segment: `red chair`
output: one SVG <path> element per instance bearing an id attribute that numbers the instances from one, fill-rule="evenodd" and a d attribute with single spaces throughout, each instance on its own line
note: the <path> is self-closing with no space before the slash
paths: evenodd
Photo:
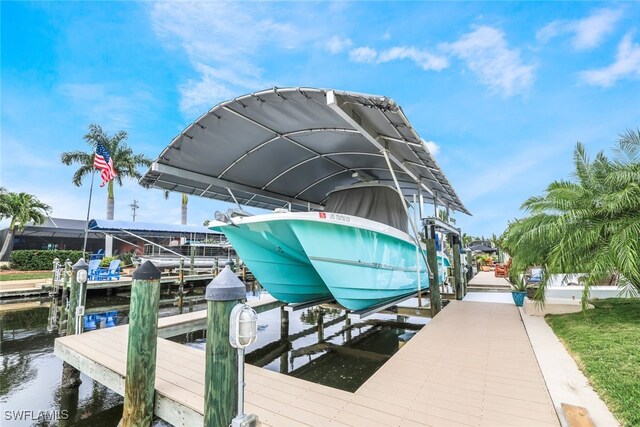
<path id="1" fill-rule="evenodd" d="M 511 265 L 512 259 L 510 258 L 506 264 L 496 264 L 495 267 L 494 273 L 495 277 L 508 277 L 509 273 L 509 270 Z"/>

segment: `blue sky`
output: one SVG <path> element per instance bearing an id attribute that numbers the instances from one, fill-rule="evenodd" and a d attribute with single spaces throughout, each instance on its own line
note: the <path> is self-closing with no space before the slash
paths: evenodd
<path id="1" fill-rule="evenodd" d="M 126 129 L 133 149 L 155 159 L 182 129 L 219 101 L 276 85 L 322 87 L 386 95 L 398 102 L 420 135 L 433 143 L 436 158 L 473 216 L 456 214 L 457 223 L 471 235 L 501 234 L 509 220 L 523 215 L 518 206 L 528 197 L 539 194 L 552 180 L 570 178 L 573 146 L 581 140 L 592 154 L 612 146 L 621 131 L 640 126 L 640 3 L 623 2 L 519 3 L 328 2 L 188 3 L 160 2 L 1 2 L 1 110 L 0 185 L 12 191 L 31 192 L 53 207 L 53 216 L 83 219 L 86 215 L 89 181 L 79 189 L 70 183 L 75 168 L 60 164 L 60 152 L 88 148 L 82 140 L 89 123 L 98 123 L 111 133 Z M 132 180 L 116 190 L 115 219 L 131 219 L 130 203 L 139 200 L 138 221 L 180 222 L 180 195 L 164 200 L 159 190 L 145 190 Z M 189 222 L 197 225 L 228 204 L 192 197 L 189 202 Z M 91 217 L 105 217 L 106 188 L 96 187 Z"/>

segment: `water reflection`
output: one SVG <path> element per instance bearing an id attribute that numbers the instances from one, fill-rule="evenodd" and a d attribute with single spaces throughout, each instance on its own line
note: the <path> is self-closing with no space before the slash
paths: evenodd
<path id="1" fill-rule="evenodd" d="M 61 297 L 45 300 L 0 304 L 0 412 L 1 426 L 116 426 L 122 414 L 123 398 L 85 375 L 81 375 L 82 384 L 78 388 L 61 391 L 60 386 L 62 363 L 53 353 L 54 341 L 66 328 L 63 308 L 65 303 Z M 424 318 L 399 316 L 392 313 L 375 315 L 362 321 L 351 321 L 342 310 L 333 307 L 316 307 L 298 312 L 290 313 L 278 308 L 259 314 L 258 340 L 248 349 L 247 362 L 272 370 L 341 389 L 354 390 L 374 372 L 396 351 L 403 340 L 402 335 L 416 331 L 429 320 Z M 107 327 L 107 323 L 124 324 L 128 322 L 129 296 L 109 296 L 91 295 L 87 302 L 86 314 L 93 315 L 96 328 Z M 188 289 L 185 305 L 190 311 L 207 310 L 202 288 Z M 204 350 L 206 339 L 205 330 L 199 330 L 173 339 Z M 163 293 L 159 315 L 163 317 L 177 314 L 174 296 Z M 31 412 L 26 420 L 7 419 L 4 411 Z M 253 288 L 248 290 L 250 298 L 260 298 L 262 294 L 260 288 Z M 57 420 L 38 418 L 40 413 L 58 415 Z M 154 426 L 167 426 L 162 420 L 155 420 Z M 66 410 L 67 420 L 60 419 L 61 412 Z"/>
<path id="2" fill-rule="evenodd" d="M 282 308 L 272 310 L 259 314 L 258 340 L 247 349 L 246 362 L 256 366 L 343 390 L 354 391 L 372 375 L 418 330 L 427 322 L 428 318 L 393 314 L 378 314 L 357 322 L 351 321 L 343 310 L 337 308 L 320 306 L 306 309 L 298 313 L 289 313 Z M 204 350 L 207 338 L 203 335 L 197 338 L 187 335 L 171 338 L 175 341 Z"/>
<path id="3" fill-rule="evenodd" d="M 62 315 L 63 302 L 57 298 L 0 304 L 0 408 L 0 425 L 9 427 L 18 426 L 82 426 L 111 427 L 116 426 L 121 417 L 123 398 L 85 375 L 81 375 L 82 384 L 77 388 L 61 391 L 60 384 L 63 362 L 53 354 L 54 341 L 66 327 L 60 323 L 66 320 Z M 128 322 L 128 297 L 105 297 L 92 295 L 87 304 L 87 314 L 97 314 L 118 310 L 117 319 L 112 318 L 115 324 L 124 324 Z M 177 311 L 173 297 L 163 300 L 160 316 L 174 315 Z M 205 309 L 204 301 L 192 298 L 191 303 L 193 309 Z M 162 420 L 155 420 L 154 426 L 168 426 Z M 96 322 L 98 328 L 107 322 Z"/>

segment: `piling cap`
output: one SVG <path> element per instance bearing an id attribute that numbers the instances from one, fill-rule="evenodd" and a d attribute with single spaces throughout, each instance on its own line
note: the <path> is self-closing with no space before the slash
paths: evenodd
<path id="1" fill-rule="evenodd" d="M 160 270 L 149 260 L 145 262 L 133 272 L 132 277 L 135 280 L 156 280 L 160 279 L 161 275 Z"/>
<path id="2" fill-rule="evenodd" d="M 208 301 L 223 301 L 242 300 L 246 298 L 246 289 L 244 284 L 227 265 L 207 286 L 206 289 L 205 299 Z"/>
<path id="3" fill-rule="evenodd" d="M 88 265 L 85 261 L 84 258 L 80 258 L 72 267 L 72 271 L 84 270 L 88 270 Z"/>

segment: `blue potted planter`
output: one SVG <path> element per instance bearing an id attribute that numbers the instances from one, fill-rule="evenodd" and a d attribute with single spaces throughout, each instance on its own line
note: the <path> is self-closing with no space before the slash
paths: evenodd
<path id="1" fill-rule="evenodd" d="M 512 297 L 514 302 L 518 307 L 522 307 L 524 303 L 524 299 L 526 296 L 526 291 L 512 291 Z"/>

